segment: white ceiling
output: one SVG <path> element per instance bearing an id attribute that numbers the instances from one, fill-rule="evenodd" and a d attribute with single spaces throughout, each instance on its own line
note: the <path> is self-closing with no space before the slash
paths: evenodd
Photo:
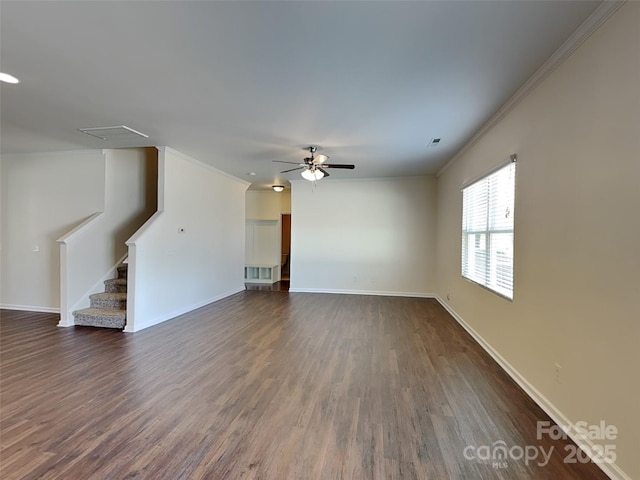
<path id="1" fill-rule="evenodd" d="M 301 161 L 305 154 L 303 147 L 313 143 L 335 163 L 356 163 L 356 170 L 331 170 L 331 178 L 348 178 L 434 174 L 554 52 L 598 6 L 600 2 L 575 1 L 305 2 L 150 2 L 30 2 L 0 1 L 0 70 L 19 77 L 20 85 L 1 84 L 1 152 L 16 153 L 146 145 L 166 145 L 261 187 L 300 178 L 298 172 L 280 174 L 287 166 L 271 160 Z M 104 141 L 79 132 L 78 128 L 123 124 L 150 135 L 146 140 Z M 439 147 L 426 147 L 433 137 L 443 138 Z"/>

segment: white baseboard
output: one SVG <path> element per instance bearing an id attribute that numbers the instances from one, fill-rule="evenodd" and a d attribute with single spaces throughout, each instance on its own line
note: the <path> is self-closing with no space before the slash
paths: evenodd
<path id="1" fill-rule="evenodd" d="M 570 421 L 558 408 L 531 384 L 478 333 L 467 323 L 444 301 L 436 294 L 435 298 L 445 309 L 504 370 L 547 415 L 557 424 L 561 426 L 568 426 L 567 435 L 580 447 L 584 447 L 585 453 L 590 454 L 594 452 L 594 442 L 580 435 L 574 422 Z M 632 480 L 629 476 L 614 463 L 593 462 L 612 480 Z"/>
<path id="2" fill-rule="evenodd" d="M 71 319 L 71 322 L 67 316 L 67 320 L 66 318 L 65 320 L 61 314 L 61 318 L 58 324 L 56 325 L 59 327 L 70 327 L 75 326 L 75 324 Z"/>
<path id="3" fill-rule="evenodd" d="M 361 295 L 384 296 L 412 297 L 423 298 L 436 298 L 436 295 L 432 293 L 410 292 L 382 291 L 355 290 L 339 289 L 327 289 L 305 288 L 290 288 L 289 293 L 315 293 L 338 294 Z"/>
<path id="4" fill-rule="evenodd" d="M 139 331 L 175 318 L 179 316 L 215 302 L 223 299 L 229 296 L 236 294 L 245 290 L 244 283 L 242 287 L 220 294 L 203 301 L 190 305 L 190 306 L 178 309 L 168 314 L 162 315 L 153 320 L 142 323 L 142 325 L 134 318 L 133 329 L 129 323 L 125 326 L 124 332 L 129 333 L 133 333 Z"/>
<path id="5" fill-rule="evenodd" d="M 4 309 L 22 311 L 29 311 L 43 313 L 55 313 L 60 314 L 60 308 L 56 307 L 31 306 L 27 305 L 4 304 L 0 304 L 0 309 Z"/>

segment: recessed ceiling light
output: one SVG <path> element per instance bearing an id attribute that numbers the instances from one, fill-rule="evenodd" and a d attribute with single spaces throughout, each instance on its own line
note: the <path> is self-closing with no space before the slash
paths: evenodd
<path id="1" fill-rule="evenodd" d="M 20 80 L 12 75 L 6 73 L 0 72 L 0 81 L 7 83 L 13 84 L 17 84 L 20 83 Z"/>
<path id="2" fill-rule="evenodd" d="M 254 176 L 257 174 L 254 172 L 248 172 L 248 175 L 250 176 Z"/>

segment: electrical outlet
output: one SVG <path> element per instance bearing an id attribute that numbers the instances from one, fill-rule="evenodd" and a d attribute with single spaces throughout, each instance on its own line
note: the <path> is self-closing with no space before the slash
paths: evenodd
<path id="1" fill-rule="evenodd" d="M 554 378 L 556 383 L 561 383 L 561 373 L 562 367 L 560 364 L 556 363 L 554 363 Z"/>

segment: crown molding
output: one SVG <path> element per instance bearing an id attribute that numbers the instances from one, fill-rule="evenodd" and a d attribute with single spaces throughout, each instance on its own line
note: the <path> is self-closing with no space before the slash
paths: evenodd
<path id="1" fill-rule="evenodd" d="M 437 172 L 436 176 L 440 176 L 491 129 L 553 72 L 560 65 L 628 0 L 602 1 L 599 6 L 525 83 L 490 117 L 458 152 Z"/>

